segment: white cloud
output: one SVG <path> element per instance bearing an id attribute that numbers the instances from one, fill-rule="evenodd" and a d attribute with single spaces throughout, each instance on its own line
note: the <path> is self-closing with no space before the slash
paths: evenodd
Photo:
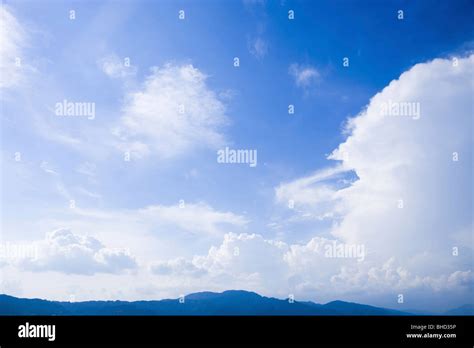
<path id="1" fill-rule="evenodd" d="M 74 188 L 75 192 L 76 192 L 84 196 L 95 199 L 99 199 L 102 198 L 102 195 L 98 193 L 90 191 L 82 187 L 76 187 Z"/>
<path id="2" fill-rule="evenodd" d="M 131 65 L 128 60 L 129 67 L 126 64 L 125 58 L 121 59 L 116 55 L 113 54 L 103 58 L 98 61 L 99 66 L 105 74 L 112 78 L 125 78 L 130 77 L 135 75 L 137 70 L 135 66 Z"/>
<path id="3" fill-rule="evenodd" d="M 60 174 L 50 166 L 47 161 L 42 161 L 40 165 L 40 168 L 46 173 L 56 176 Z"/>
<path id="4" fill-rule="evenodd" d="M 201 252 L 207 249 L 209 244 L 219 240 L 227 233 L 231 231 L 246 231 L 249 221 L 245 216 L 226 211 L 216 209 L 203 202 L 168 205 L 152 205 L 135 209 L 121 209 L 111 210 L 87 208 L 84 199 L 91 198 L 95 200 L 103 198 L 93 192 L 88 195 L 78 187 L 74 187 L 72 193 L 77 195 L 71 198 L 66 191 L 63 195 L 68 199 L 76 199 L 75 207 L 66 209 L 70 202 L 63 202 L 64 207 L 53 211 L 54 217 L 44 218 L 27 225 L 24 229 L 38 228 L 42 231 L 48 231 L 52 228 L 67 226 L 78 233 L 85 234 L 95 230 L 94 235 L 108 245 L 119 247 L 125 244 L 141 263 L 148 263 L 158 260 L 167 260 L 179 257 L 188 257 L 194 254 L 197 249 Z M 27 230 L 21 234 L 27 234 Z"/>
<path id="5" fill-rule="evenodd" d="M 207 256 L 196 258 L 195 262 L 200 265 L 215 272 L 231 268 L 237 272 L 241 272 L 252 273 L 258 271 L 266 273 L 274 271 L 280 267 L 277 267 L 279 260 L 281 263 L 283 254 L 287 249 L 286 243 L 269 240 L 265 240 L 261 235 L 243 233 L 241 234 L 229 233 L 224 236 L 222 243 L 219 247 L 211 247 Z M 262 255 L 267 256 L 262 259 Z"/>
<path id="6" fill-rule="evenodd" d="M 97 273 L 118 273 L 128 269 L 133 269 L 137 267 L 134 257 L 130 255 L 126 249 L 112 249 L 108 248 L 95 238 L 90 236 L 84 236 L 78 235 L 65 228 L 62 228 L 47 234 L 44 240 L 32 243 L 38 251 L 36 258 L 25 258 L 20 261 L 19 267 L 27 270 L 39 272 L 46 271 L 54 271 L 69 274 L 78 274 L 91 275 Z"/>
<path id="7" fill-rule="evenodd" d="M 155 67 L 147 78 L 141 90 L 131 92 L 127 95 L 120 124 L 114 131 L 121 141 L 118 147 L 124 151 L 131 151 L 133 156 L 141 157 L 152 154 L 162 158 L 172 158 L 195 148 L 204 147 L 216 148 L 224 143 L 224 138 L 219 129 L 228 122 L 224 104 L 218 99 L 216 94 L 206 85 L 207 76 L 191 65 L 178 65 L 167 64 L 160 68 Z"/>
<path id="8" fill-rule="evenodd" d="M 268 51 L 268 44 L 265 40 L 260 37 L 258 37 L 254 39 L 249 43 L 249 50 L 252 55 L 258 59 L 263 59 L 266 55 Z"/>
<path id="9" fill-rule="evenodd" d="M 348 123 L 350 135 L 328 158 L 342 161 L 345 168 L 354 170 L 359 179 L 338 194 L 344 210 L 343 222 L 333 231 L 335 235 L 348 241 L 367 241 L 378 252 L 411 252 L 427 248 L 449 248 L 453 242 L 451 238 L 454 232 L 472 225 L 472 196 L 465 193 L 472 184 L 472 84 L 471 80 L 474 56 L 460 60 L 460 65 L 455 68 L 450 60 L 438 59 L 425 64 L 418 64 L 371 99 L 367 109 Z M 384 116 L 380 114 L 380 106 L 388 101 L 403 102 L 417 102 L 421 107 L 421 117 L 417 120 L 404 116 Z M 459 161 L 453 161 L 453 152 L 459 153 Z M 402 210 L 397 207 L 400 199 L 404 201 Z M 426 240 L 431 240 L 430 245 L 426 245 Z M 410 241 L 407 246 L 403 241 Z"/>
<path id="10" fill-rule="evenodd" d="M 96 165 L 93 163 L 88 162 L 84 162 L 79 165 L 76 170 L 77 172 L 87 176 L 90 177 L 95 177 L 96 175 Z"/>
<path id="11" fill-rule="evenodd" d="M 474 277 L 471 270 L 463 271 L 457 271 L 437 276 L 424 276 L 414 275 L 398 263 L 394 258 L 390 258 L 380 266 L 363 267 L 345 266 L 341 268 L 339 273 L 330 278 L 331 284 L 335 291 L 339 293 L 347 292 L 349 287 L 353 291 L 363 291 L 372 294 L 380 293 L 384 294 L 389 293 L 394 293 L 394 291 L 409 293 L 413 290 L 420 289 L 424 290 L 427 298 L 439 292 L 447 294 L 451 291 L 455 291 L 472 288 L 474 281 Z"/>
<path id="12" fill-rule="evenodd" d="M 280 241 L 266 239 L 257 234 L 241 234 L 227 233 L 220 245 L 211 247 L 206 255 L 196 256 L 189 260 L 180 258 L 153 263 L 150 270 L 155 274 L 170 277 L 178 287 L 189 286 L 189 277 L 193 278 L 195 289 L 212 287 L 217 290 L 223 290 L 231 288 L 251 290 L 267 295 L 283 297 L 293 294 L 302 299 L 316 299 L 322 302 L 343 298 L 364 302 L 370 302 L 371 296 L 383 296 L 391 298 L 391 307 L 395 307 L 397 294 L 402 292 L 408 296 L 412 292 L 422 288 L 425 296 L 438 293 L 448 293 L 453 290 L 462 292 L 472 286 L 474 278 L 471 270 L 449 272 L 445 274 L 428 276 L 413 274 L 392 257 L 383 262 L 363 262 L 354 258 L 335 258 L 327 256 L 327 248 L 337 240 L 315 237 L 306 244 L 297 244 L 289 245 Z"/>
<path id="13" fill-rule="evenodd" d="M 153 273 L 159 275 L 184 276 L 199 277 L 206 274 L 206 270 L 196 266 L 194 263 L 183 258 L 178 258 L 166 261 L 161 261 L 152 263 L 150 267 Z"/>
<path id="14" fill-rule="evenodd" d="M 284 260 L 283 256 L 288 247 L 285 243 L 265 239 L 260 235 L 243 233 L 241 234 L 229 233 L 224 236 L 222 243 L 217 247 L 214 246 L 210 248 L 208 254 L 204 256 L 194 256 L 193 263 L 198 267 L 208 271 L 213 283 L 224 289 L 232 288 L 254 290 L 264 293 L 275 293 L 285 294 L 287 287 L 287 283 L 288 267 Z"/>
<path id="15" fill-rule="evenodd" d="M 73 216 L 85 218 L 89 221 L 96 220 L 94 224 L 100 220 L 116 222 L 120 219 L 122 225 L 128 225 L 132 229 L 140 227 L 148 230 L 151 227 L 156 230 L 165 231 L 184 232 L 202 237 L 206 236 L 211 237 L 222 237 L 229 228 L 245 227 L 249 221 L 244 216 L 235 214 L 231 212 L 220 211 L 203 202 L 193 203 L 182 202 L 182 204 L 168 205 L 152 205 L 137 209 L 111 210 L 104 210 L 84 209 L 78 206 L 70 212 Z"/>
<path id="16" fill-rule="evenodd" d="M 308 257 L 307 247 L 292 247 L 292 252 L 286 258 L 295 265 L 307 262 L 317 268 L 319 274 L 327 270 L 334 273 L 331 280 L 340 292 L 353 292 L 359 289 L 388 292 L 392 289 L 411 289 L 427 286 L 432 290 L 449 289 L 465 290 L 464 298 L 472 287 L 472 194 L 472 151 L 473 147 L 472 126 L 472 71 L 474 64 L 474 55 L 459 60 L 459 66 L 454 66 L 448 59 L 439 59 L 413 67 L 372 98 L 366 109 L 347 123 L 348 137 L 328 158 L 340 161 L 339 165 L 319 171 L 310 176 L 280 185 L 275 191 L 277 201 L 286 205 L 288 199 L 294 199 L 296 205 L 300 202 L 298 213 L 309 213 L 327 214 L 336 218 L 330 232 L 340 242 L 364 245 L 370 252 L 366 262 L 326 268 L 315 255 Z M 381 112 L 383 104 L 408 103 L 419 103 L 421 115 L 388 115 Z M 339 187 L 334 184 L 334 178 L 352 170 L 358 178 Z M 307 268 L 301 274 L 308 284 L 315 282 Z M 453 246 L 459 248 L 459 256 L 453 256 Z M 458 153 L 459 161 L 453 161 L 453 152 Z"/>
<path id="17" fill-rule="evenodd" d="M 306 88 L 310 86 L 316 82 L 320 80 L 320 75 L 319 71 L 315 68 L 310 66 L 303 66 L 296 63 L 292 63 L 289 68 L 289 74 L 294 78 L 295 82 L 298 87 Z"/>
<path id="18" fill-rule="evenodd" d="M 215 210 L 210 206 L 202 202 L 200 203 L 194 203 L 179 205 L 168 206 L 158 205 L 152 205 L 138 211 L 139 215 L 146 220 L 151 220 L 164 225 L 168 224 L 180 229 L 194 233 L 206 234 L 214 236 L 222 236 L 222 228 L 224 225 L 243 226 L 249 222 L 242 216 L 229 212 L 223 212 Z"/>
<path id="19" fill-rule="evenodd" d="M 11 88 L 20 84 L 23 78 L 22 67 L 16 65 L 16 59 L 20 59 L 24 64 L 24 48 L 26 44 L 26 35 L 25 31 L 14 16 L 6 6 L 3 3 L 0 7 L 0 73 L 1 77 L 0 82 L 0 89 Z"/>
<path id="20" fill-rule="evenodd" d="M 345 174 L 346 170 L 342 165 L 317 171 L 306 177 L 300 178 L 290 182 L 280 184 L 275 190 L 275 197 L 277 202 L 284 205 L 293 205 L 292 209 L 315 217 L 324 218 L 333 216 L 332 211 L 335 207 L 338 189 L 342 186 L 347 186 L 347 181 L 337 180 L 341 178 L 341 175 Z"/>

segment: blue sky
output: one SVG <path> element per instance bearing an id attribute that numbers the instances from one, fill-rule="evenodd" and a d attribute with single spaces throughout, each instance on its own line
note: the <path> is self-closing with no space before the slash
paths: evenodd
<path id="1" fill-rule="evenodd" d="M 321 302 L 334 299 L 332 285 L 340 288 L 339 298 L 395 307 L 448 307 L 467 302 L 472 292 L 472 183 L 472 124 L 472 71 L 473 7 L 469 1 L 320 1 L 164 1 L 58 2 L 8 1 L 3 3 L 2 97 L 2 242 L 33 245 L 39 252 L 39 261 L 19 260 L 5 262 L 3 288 L 14 295 L 56 298 L 158 298 L 201 290 L 243 288 L 282 297 L 294 292 L 297 297 Z M 424 117 L 412 127 L 399 117 L 379 125 L 370 118 L 374 96 L 383 90 L 381 100 L 421 103 L 421 110 L 439 110 L 440 116 Z M 318 259 L 318 254 L 330 240 L 349 245 L 364 245 L 374 257 L 358 263 L 350 258 L 336 265 Z M 217 163 L 215 152 L 226 147 L 258 151 L 258 165 Z M 95 103 L 95 119 L 54 115 L 55 104 L 64 101 Z M 371 209 L 371 203 L 398 201 L 402 193 L 414 200 L 406 201 L 407 217 Z M 448 158 L 457 149 L 464 154 L 456 172 L 442 160 L 443 148 Z M 380 272 L 388 290 L 372 291 L 379 285 L 370 283 Z M 32 284 L 41 280 L 64 282 L 58 289 Z M 446 109 L 460 120 L 448 126 L 441 111 Z M 380 222 L 386 213 L 395 220 L 386 233 Z M 453 66 L 456 58 L 463 73 L 447 72 L 444 66 Z M 408 242 L 403 235 L 417 234 L 422 220 L 425 232 Z M 438 268 L 435 261 L 441 252 L 447 259 L 445 268 Z M 434 173 L 432 180 L 416 181 L 416 174 Z M 403 292 L 411 302 L 399 303 L 393 299 Z M 239 249 L 238 261 L 227 261 L 235 248 Z M 127 284 L 119 293 L 106 284 Z M 353 128 L 345 126 L 351 116 L 359 120 Z M 343 278 L 348 272 L 361 275 L 356 280 Z M 454 284 L 448 289 L 439 289 L 449 278 Z M 368 207 L 362 212 L 353 206 L 355 201 Z M 343 150 L 357 156 L 343 161 Z M 124 161 L 124 152 L 131 150 L 131 162 Z M 434 149 L 439 156 L 434 160 L 426 149 Z M 462 93 L 453 96 L 452 86 L 459 86 Z M 464 251 L 452 259 L 453 247 Z M 175 110 L 181 104 L 187 110 L 181 115 Z M 440 140 L 441 131 L 449 133 L 453 136 Z M 287 114 L 290 103 L 295 107 L 294 115 Z M 288 10 L 295 12 L 295 19 L 288 20 Z M 178 19 L 180 9 L 185 11 L 185 20 Z M 21 68 L 11 65 L 20 56 Z M 342 66 L 344 56 L 349 58 L 349 67 Z M 235 56 L 240 59 L 240 67 L 233 66 Z M 458 180 L 448 193 L 444 187 Z M 130 67 L 123 64 L 125 57 L 130 59 Z M 396 18 L 402 9 L 404 19 Z M 74 9 L 75 19 L 68 18 Z"/>

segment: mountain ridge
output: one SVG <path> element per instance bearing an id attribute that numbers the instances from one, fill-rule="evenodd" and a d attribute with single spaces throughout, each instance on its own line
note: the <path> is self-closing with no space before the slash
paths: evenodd
<path id="1" fill-rule="evenodd" d="M 329 302 L 325 304 L 320 304 L 309 301 L 293 301 L 262 296 L 256 293 L 242 290 L 229 290 L 219 293 L 209 291 L 194 293 L 184 296 L 184 304 L 177 299 L 126 301 L 117 300 L 72 302 L 58 301 L 51 301 L 37 298 L 31 299 L 20 298 L 0 293 L 0 315 L 137 315 L 165 315 L 169 316 L 186 315 L 204 316 L 209 315 L 222 315 L 226 316 L 241 315 L 274 315 L 281 316 L 290 315 L 313 316 L 323 315 L 327 316 L 368 315 L 394 316 L 411 315 L 418 315 L 422 314 L 367 305 L 338 300 Z M 474 315 L 474 305 L 465 305 L 440 314 L 449 315 Z"/>

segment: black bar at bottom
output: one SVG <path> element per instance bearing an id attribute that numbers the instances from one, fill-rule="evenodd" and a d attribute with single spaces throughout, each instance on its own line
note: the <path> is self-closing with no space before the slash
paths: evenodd
<path id="1" fill-rule="evenodd" d="M 7 348 L 11 346 L 73 344 L 129 344 L 135 346 L 143 344 L 271 344 L 277 343 L 290 345 L 305 344 L 345 345 L 356 344 L 398 344 L 420 345 L 473 346 L 473 316 L 353 316 L 337 317 L 329 316 L 295 317 L 289 316 L 281 317 L 241 317 L 194 316 L 190 317 L 156 316 L 25 316 L 0 317 L 0 347 Z M 54 341 L 49 341 L 47 337 L 19 337 L 19 327 L 26 325 L 55 325 L 55 334 Z"/>

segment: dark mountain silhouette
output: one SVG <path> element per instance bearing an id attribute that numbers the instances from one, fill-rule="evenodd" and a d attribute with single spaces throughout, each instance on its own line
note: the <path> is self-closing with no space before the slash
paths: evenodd
<path id="1" fill-rule="evenodd" d="M 0 294 L 0 315 L 301 315 L 305 316 L 310 315 L 410 315 L 411 313 L 359 304 L 341 301 L 335 301 L 324 304 L 319 304 L 311 302 L 302 302 L 285 300 L 260 296 L 253 292 L 234 290 L 230 290 L 220 293 L 206 292 L 194 293 L 186 296 L 183 304 L 177 299 L 168 299 L 156 301 L 101 301 L 67 302 L 52 301 L 37 299 L 24 299 Z M 472 306 L 466 306 L 453 310 L 456 315 L 468 308 L 472 311 Z"/>
<path id="2" fill-rule="evenodd" d="M 472 304 L 466 304 L 462 306 L 445 312 L 444 314 L 447 315 L 474 315 L 474 305 Z"/>

